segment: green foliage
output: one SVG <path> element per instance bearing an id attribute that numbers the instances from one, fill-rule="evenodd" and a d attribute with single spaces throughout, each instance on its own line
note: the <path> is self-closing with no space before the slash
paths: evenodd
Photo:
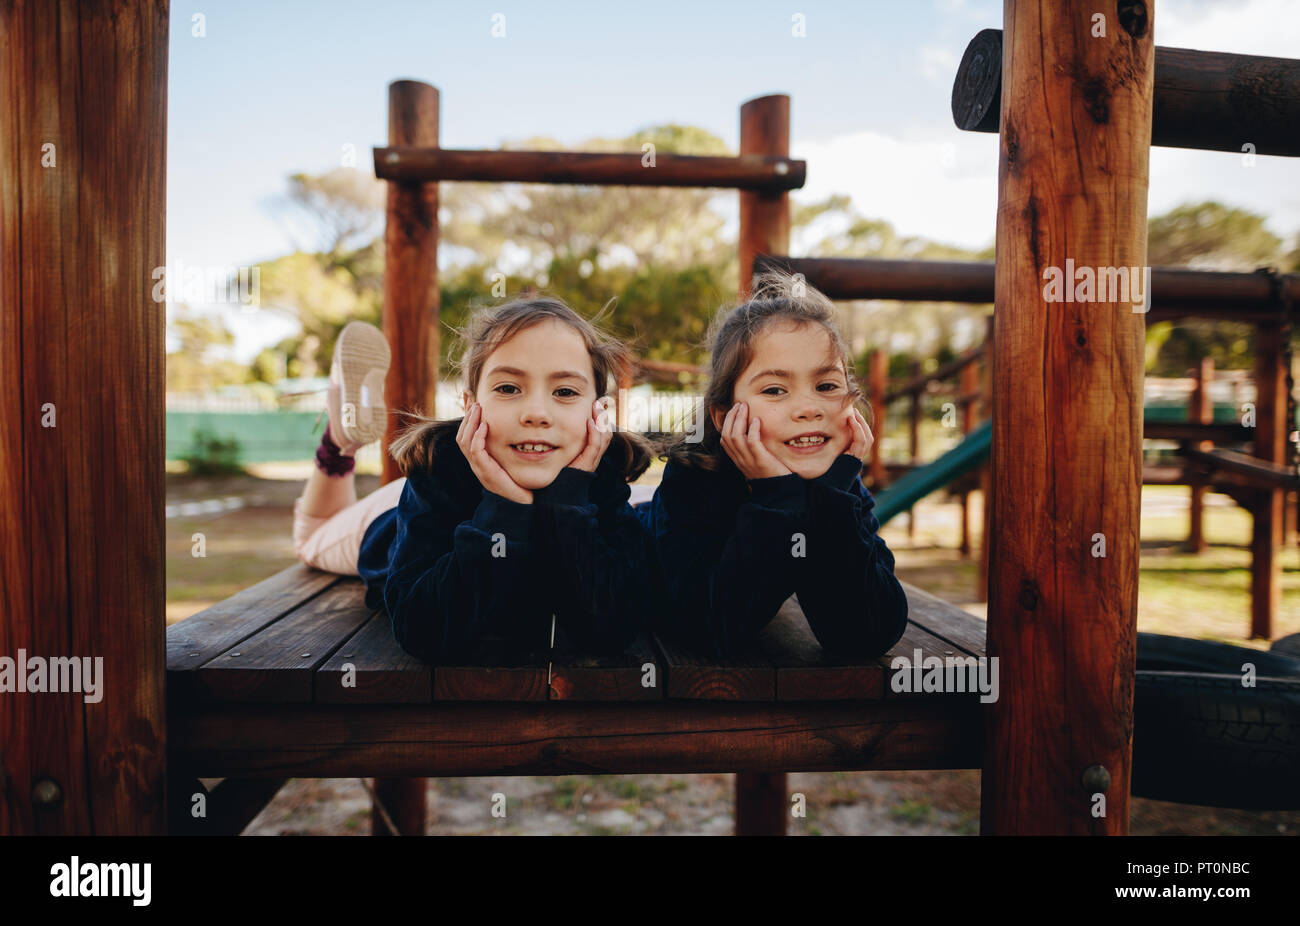
<path id="1" fill-rule="evenodd" d="M 1282 241 L 1267 229 L 1262 216 L 1211 201 L 1181 205 L 1168 213 L 1150 219 L 1148 223 L 1148 264 L 1152 266 L 1186 266 L 1209 269 L 1232 270 L 1251 270 L 1260 265 L 1278 261 Z"/>
<path id="2" fill-rule="evenodd" d="M 181 457 L 187 465 L 188 474 L 195 476 L 222 476 L 243 473 L 243 468 L 239 461 L 241 449 L 238 439 L 232 438 L 223 441 L 204 425 L 194 429 L 191 447 Z"/>

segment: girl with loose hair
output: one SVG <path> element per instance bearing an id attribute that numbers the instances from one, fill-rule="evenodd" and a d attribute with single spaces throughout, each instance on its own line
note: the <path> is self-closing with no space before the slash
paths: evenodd
<path id="1" fill-rule="evenodd" d="M 603 653 L 623 650 L 647 624 L 651 599 L 648 539 L 629 503 L 629 483 L 648 468 L 651 450 L 641 435 L 612 429 L 608 392 L 631 357 L 625 347 L 556 298 L 529 296 L 475 312 L 461 334 L 464 417 L 441 421 L 415 411 L 399 412 L 412 422 L 388 448 L 404 475 L 357 503 L 352 475 L 355 450 L 382 436 L 387 418 L 382 387 L 391 356 L 381 331 L 356 321 L 341 333 L 332 366 L 327 427 L 310 481 L 295 507 L 295 542 L 301 560 L 320 569 L 359 576 L 366 582 L 366 606 L 387 611 L 398 643 L 410 654 L 432 663 L 472 659 L 489 639 L 532 650 L 549 647 L 553 616 L 572 643 L 584 650 Z"/>
<path id="2" fill-rule="evenodd" d="M 862 459 L 875 439 L 858 404 L 863 397 L 830 300 L 798 277 L 771 270 L 757 278 L 751 299 L 718 315 L 709 328 L 710 376 L 703 400 L 704 428 L 696 441 L 686 436 L 667 448 L 664 476 L 648 508 L 637 512 L 652 535 L 665 599 L 659 629 L 723 658 L 746 650 L 791 594 L 795 594 L 811 628 L 828 654 L 873 657 L 885 653 L 902 635 L 907 619 L 907 599 L 894 573 L 894 557 L 880 536 L 872 497 L 861 481 Z"/>

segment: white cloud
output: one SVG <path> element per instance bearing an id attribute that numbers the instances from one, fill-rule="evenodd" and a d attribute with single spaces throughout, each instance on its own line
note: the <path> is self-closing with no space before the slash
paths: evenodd
<path id="1" fill-rule="evenodd" d="M 887 219 L 902 235 L 922 235 L 935 241 L 982 249 L 993 241 L 996 210 L 997 162 L 997 137 L 955 131 L 939 140 L 906 140 L 875 132 L 859 132 L 824 141 L 792 144 L 792 156 L 808 161 L 806 185 L 794 195 L 803 202 L 820 200 L 834 193 L 849 194 L 861 215 Z"/>

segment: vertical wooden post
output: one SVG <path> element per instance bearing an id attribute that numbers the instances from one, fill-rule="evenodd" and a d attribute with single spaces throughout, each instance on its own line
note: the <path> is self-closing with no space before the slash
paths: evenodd
<path id="1" fill-rule="evenodd" d="M 909 411 L 909 449 L 910 453 L 909 462 L 912 470 L 920 466 L 919 443 L 919 423 L 921 415 L 921 391 L 919 390 L 910 394 Z M 909 507 L 907 511 L 907 529 L 909 545 L 915 547 L 915 507 Z M 921 375 L 922 366 L 920 360 L 914 360 L 911 365 L 911 378 L 914 380 Z"/>
<path id="2" fill-rule="evenodd" d="M 1195 385 L 1189 399 L 1188 420 L 1200 424 L 1209 424 L 1213 422 L 1213 402 L 1208 390 L 1214 375 L 1214 362 L 1212 357 L 1205 357 L 1194 371 Z M 1187 543 L 1187 551 L 1193 553 L 1205 553 L 1206 543 L 1203 529 L 1204 515 L 1204 499 L 1208 484 L 1198 475 L 1194 473 L 1191 477 L 1189 537 Z M 1213 447 L 1212 441 L 1200 441 L 1195 443 L 1198 449 L 1207 450 Z"/>
<path id="3" fill-rule="evenodd" d="M 878 347 L 870 354 L 869 369 L 869 383 L 868 387 L 875 420 L 873 431 L 874 440 L 870 451 L 869 472 L 873 492 L 878 492 L 886 486 L 887 478 L 882 451 L 883 433 L 886 425 L 887 411 L 885 399 L 888 368 L 888 354 L 885 349 Z"/>
<path id="4" fill-rule="evenodd" d="M 980 467 L 979 478 L 982 503 L 982 527 L 980 553 L 977 565 L 976 602 L 988 602 L 989 569 L 992 540 L 993 490 L 992 468 L 991 460 Z M 981 396 L 980 413 L 982 421 L 992 419 L 995 357 L 995 314 L 989 314 L 986 319 L 986 336 L 984 362 L 981 371 Z"/>
<path id="5" fill-rule="evenodd" d="M 991 560 L 988 653 L 1000 661 L 1001 692 L 986 712 L 981 825 L 984 834 L 1126 834 L 1129 823 L 1141 477 L 1144 317 L 1132 309 L 1131 292 L 1099 294 L 1075 288 L 1078 268 L 1145 268 L 1146 216 L 1153 79 L 1153 3 L 1130 0 L 1106 20 L 1105 36 L 1093 35 L 1093 0 L 1005 0 L 995 303 L 997 317 L 993 434 L 994 536 Z M 1053 298 L 1045 272 L 1052 268 L 1064 277 Z"/>
<path id="6" fill-rule="evenodd" d="M 770 193 L 740 191 L 739 196 L 739 299 L 746 299 L 751 291 L 753 261 L 757 254 L 789 254 L 790 210 L 788 192 Z M 785 835 L 788 810 L 786 802 L 787 778 L 785 773 L 739 772 L 736 776 L 735 835 Z M 740 112 L 740 154 L 789 157 L 790 99 L 787 95 L 769 95 L 744 102 Z"/>
<path id="7" fill-rule="evenodd" d="M 375 799 L 372 803 L 371 819 L 372 823 L 371 834 L 377 836 L 409 836 L 424 835 L 426 830 L 427 778 L 380 778 L 374 780 Z M 386 810 L 399 832 L 393 833 L 380 809 L 381 804 Z"/>
<path id="8" fill-rule="evenodd" d="M 1254 490 L 1252 544 L 1251 597 L 1252 601 L 1251 638 L 1271 639 L 1274 616 L 1280 604 L 1281 552 L 1283 537 L 1285 489 L 1275 488 Z M 1254 455 L 1261 459 L 1280 464 L 1285 463 L 1289 428 L 1286 418 L 1286 372 L 1283 362 L 1283 330 L 1280 324 L 1260 322 L 1256 330 L 1255 382 L 1257 387 Z"/>
<path id="9" fill-rule="evenodd" d="M 166 830 L 164 463 L 165 295 L 154 287 L 165 271 L 165 177 L 169 14 L 166 0 L 86 0 L 80 3 L 0 4 L 0 314 L 0 388 L 6 400 L 0 415 L 0 657 L 74 660 L 92 675 L 59 671 L 61 690 L 0 693 L 0 835 L 162 835 Z"/>
<path id="10" fill-rule="evenodd" d="M 439 365 L 439 297 L 437 263 L 438 225 L 438 183 L 401 183 L 388 180 L 385 244 L 383 327 L 392 352 L 392 362 L 386 382 L 386 403 L 390 409 L 422 408 L 426 414 L 435 415 Z M 430 84 L 400 79 L 389 84 L 389 146 L 438 147 L 440 92 Z M 399 826 L 423 834 L 426 802 L 425 778 L 414 778 L 403 781 L 376 779 L 374 788 Z M 382 446 L 383 484 L 402 475 L 386 449 L 397 434 L 398 420 L 391 412 Z M 372 818 L 382 821 L 376 808 L 372 808 Z"/>
<path id="11" fill-rule="evenodd" d="M 976 423 L 976 401 L 974 396 L 978 388 L 979 373 L 976 363 L 972 361 L 962 368 L 959 380 L 959 393 L 964 399 L 961 410 L 963 439 L 972 431 Z M 964 558 L 969 557 L 972 549 L 969 519 L 969 504 L 970 492 L 963 491 L 960 498 L 961 510 L 961 535 L 959 551 Z"/>
<path id="12" fill-rule="evenodd" d="M 439 295 L 437 265 L 438 225 L 438 184 L 388 181 L 385 244 L 383 327 L 393 355 L 386 383 L 386 403 L 390 409 L 420 407 L 429 415 L 435 414 L 439 351 Z M 426 83 L 400 79 L 389 84 L 389 146 L 438 147 L 440 91 Z M 387 451 L 400 423 L 391 412 L 382 448 L 384 484 L 402 475 Z"/>

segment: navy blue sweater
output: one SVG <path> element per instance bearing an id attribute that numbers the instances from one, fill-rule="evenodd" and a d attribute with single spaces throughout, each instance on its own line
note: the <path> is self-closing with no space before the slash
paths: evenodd
<path id="1" fill-rule="evenodd" d="M 628 501 L 630 491 L 621 474 L 621 451 L 612 444 L 593 473 L 566 466 L 550 486 L 534 491 L 534 504 L 518 503 L 483 489 L 456 441 L 454 432 L 446 432 L 436 447 L 432 472 L 409 474 L 397 507 L 381 514 L 365 531 L 357 568 L 367 587 L 366 605 L 388 613 L 397 642 L 410 654 L 427 662 L 444 663 L 470 658 L 487 638 L 505 639 L 528 650 L 549 647 L 552 614 L 574 644 L 585 651 L 609 654 L 624 649 L 647 625 L 652 594 L 648 539 Z"/>
<path id="2" fill-rule="evenodd" d="M 654 628 L 716 657 L 727 657 L 747 648 L 792 593 L 796 595 L 811 628 L 828 655 L 873 657 L 885 653 L 904 633 L 908 611 L 906 596 L 894 573 L 894 557 L 878 534 L 879 524 L 871 510 L 876 503 L 860 480 L 861 460 L 842 453 L 824 475 L 808 480 L 794 474 L 748 481 L 728 457 L 716 473 L 669 461 L 654 499 L 638 513 L 654 536 L 657 563 L 667 599 Z"/>

